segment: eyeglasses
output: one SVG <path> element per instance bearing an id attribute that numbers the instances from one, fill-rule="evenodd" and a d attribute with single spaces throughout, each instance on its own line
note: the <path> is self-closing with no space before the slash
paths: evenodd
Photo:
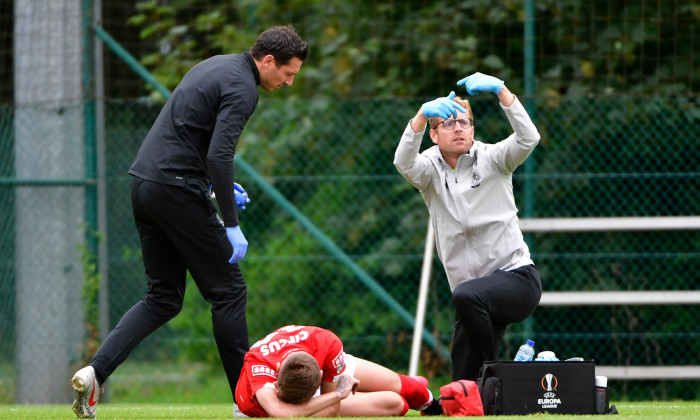
<path id="1" fill-rule="evenodd" d="M 435 130 L 441 123 L 446 130 L 453 130 L 455 127 L 458 121 L 462 129 L 466 129 L 472 126 L 473 122 L 472 118 L 465 118 L 463 119 L 457 119 L 459 120 L 451 119 L 447 119 L 441 122 L 435 126 Z"/>

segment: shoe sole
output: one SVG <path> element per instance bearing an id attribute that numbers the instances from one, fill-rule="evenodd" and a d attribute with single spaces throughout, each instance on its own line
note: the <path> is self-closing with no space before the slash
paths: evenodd
<path id="1" fill-rule="evenodd" d="M 80 418 L 94 418 L 96 417 L 91 417 L 89 413 L 86 413 L 81 409 L 86 401 L 87 397 L 84 393 L 86 390 L 86 385 L 82 378 L 75 376 L 71 380 L 71 386 L 75 393 L 75 397 L 72 409 L 76 415 Z"/>

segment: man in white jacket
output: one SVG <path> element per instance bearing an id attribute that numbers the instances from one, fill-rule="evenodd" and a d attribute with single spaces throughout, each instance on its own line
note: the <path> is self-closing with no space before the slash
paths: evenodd
<path id="1" fill-rule="evenodd" d="M 539 302 L 542 292 L 541 280 L 519 227 L 516 207 L 512 187 L 512 173 L 528 156 L 540 140 L 539 133 L 522 105 L 500 79 L 484 74 L 476 73 L 459 81 L 471 96 L 485 91 L 496 94 L 514 133 L 500 142 L 489 144 L 474 140 L 474 118 L 468 101 L 455 97 L 454 91 L 448 96 L 425 103 L 407 125 L 396 151 L 394 164 L 400 173 L 422 193 L 435 233 L 437 252 L 444 266 L 453 295 L 456 317 L 452 351 L 453 380 L 463 379 L 476 380 L 483 361 L 497 360 L 500 345 L 508 324 L 522 321 L 532 314 Z M 419 154 L 419 149 L 427 124 L 434 146 Z"/>

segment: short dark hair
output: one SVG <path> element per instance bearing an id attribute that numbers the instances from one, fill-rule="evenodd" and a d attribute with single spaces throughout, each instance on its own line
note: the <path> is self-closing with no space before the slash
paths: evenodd
<path id="1" fill-rule="evenodd" d="M 274 26 L 269 28 L 260 34 L 253 45 L 250 50 L 251 55 L 257 60 L 261 60 L 264 56 L 272 54 L 279 65 L 286 65 L 294 56 L 304 62 L 308 55 L 308 44 L 299 37 L 292 25 L 287 26 Z"/>
<path id="2" fill-rule="evenodd" d="M 279 396 L 282 401 L 292 404 L 301 404 L 310 400 L 320 386 L 321 382 L 321 372 L 318 364 L 314 357 L 304 352 L 294 352 L 285 359 L 278 373 L 277 379 L 279 390 Z"/>

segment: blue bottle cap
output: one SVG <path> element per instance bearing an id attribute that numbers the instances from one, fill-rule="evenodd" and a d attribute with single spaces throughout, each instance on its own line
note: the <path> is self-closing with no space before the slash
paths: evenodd
<path id="1" fill-rule="evenodd" d="M 535 345 L 535 342 L 531 340 L 528 339 L 527 342 L 528 345 L 533 346 Z"/>

